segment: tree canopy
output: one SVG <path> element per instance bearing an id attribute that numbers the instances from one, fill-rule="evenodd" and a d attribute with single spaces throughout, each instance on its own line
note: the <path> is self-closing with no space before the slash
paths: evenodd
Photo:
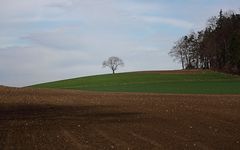
<path id="1" fill-rule="evenodd" d="M 174 60 L 181 62 L 183 69 L 190 69 L 197 68 L 210 69 L 240 74 L 240 14 L 232 11 L 226 12 L 225 13 L 221 10 L 218 16 L 214 16 L 209 19 L 208 24 L 206 28 L 200 31 L 196 32 L 192 32 L 188 35 L 184 36 L 177 41 L 172 49 L 169 53 L 170 56 L 174 57 Z"/>

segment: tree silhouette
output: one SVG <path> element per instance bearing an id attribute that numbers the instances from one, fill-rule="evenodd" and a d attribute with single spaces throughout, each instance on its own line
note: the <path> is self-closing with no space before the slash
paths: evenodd
<path id="1" fill-rule="evenodd" d="M 102 63 L 103 67 L 109 67 L 112 71 L 114 75 L 115 73 L 115 72 L 118 68 L 120 66 L 124 66 L 124 62 L 119 58 L 114 56 L 110 57 L 109 56 L 108 60 L 106 60 Z"/>
<path id="2" fill-rule="evenodd" d="M 211 69 L 220 71 L 240 74 L 240 14 L 232 11 L 225 12 L 225 13 L 221 10 L 218 16 L 214 16 L 209 19 L 207 27 L 204 29 L 195 33 L 195 31 L 183 37 L 176 42 L 174 46 L 169 53 L 169 55 L 182 64 L 182 69 L 192 69 L 196 68 Z"/>

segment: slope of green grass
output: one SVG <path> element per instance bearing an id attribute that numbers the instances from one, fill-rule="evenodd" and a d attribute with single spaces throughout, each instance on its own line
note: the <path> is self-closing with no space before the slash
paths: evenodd
<path id="1" fill-rule="evenodd" d="M 199 72 L 192 74 L 178 74 L 168 73 L 168 74 L 140 72 L 132 73 L 124 73 L 112 75 L 113 74 L 92 76 L 72 79 L 53 82 L 34 85 L 31 87 L 42 88 L 47 88 L 70 89 L 75 89 L 91 91 L 100 91 L 123 92 L 138 92 L 161 93 L 167 93 L 190 94 L 240 94 L 240 77 L 216 72 L 208 71 Z"/>

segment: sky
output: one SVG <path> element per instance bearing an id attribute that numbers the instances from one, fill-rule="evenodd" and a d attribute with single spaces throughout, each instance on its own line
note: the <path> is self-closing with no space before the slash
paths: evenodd
<path id="1" fill-rule="evenodd" d="M 200 30 L 206 26 L 206 21 L 212 16 L 218 15 L 219 9 L 228 10 L 240 10 L 240 0 L 132 0 L 0 0 L 0 85 L 14 86 L 21 87 L 38 83 L 91 75 L 111 73 L 109 69 L 102 67 L 102 62 L 111 56 L 118 56 L 124 61 L 125 65 L 123 68 L 119 68 L 119 72 L 137 71 L 144 70 L 167 70 L 180 69 L 181 65 L 176 62 L 167 54 L 181 36 L 185 35 L 194 30 Z"/>

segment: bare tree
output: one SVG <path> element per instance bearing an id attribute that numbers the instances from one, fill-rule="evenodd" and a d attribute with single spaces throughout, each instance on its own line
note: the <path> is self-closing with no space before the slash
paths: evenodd
<path id="1" fill-rule="evenodd" d="M 185 65 L 187 64 L 186 59 L 186 47 L 184 43 L 184 41 L 185 37 L 182 37 L 181 39 L 176 42 L 175 41 L 175 46 L 173 47 L 169 53 L 170 56 L 173 57 L 174 57 L 174 61 L 178 61 L 181 62 L 182 66 L 182 69 L 185 69 Z"/>
<path id="2" fill-rule="evenodd" d="M 115 73 L 115 72 L 118 68 L 120 66 L 124 66 L 124 62 L 119 58 L 114 56 L 110 57 L 109 56 L 108 60 L 105 60 L 102 65 L 104 66 L 102 67 L 109 67 L 112 71 L 114 75 Z"/>

